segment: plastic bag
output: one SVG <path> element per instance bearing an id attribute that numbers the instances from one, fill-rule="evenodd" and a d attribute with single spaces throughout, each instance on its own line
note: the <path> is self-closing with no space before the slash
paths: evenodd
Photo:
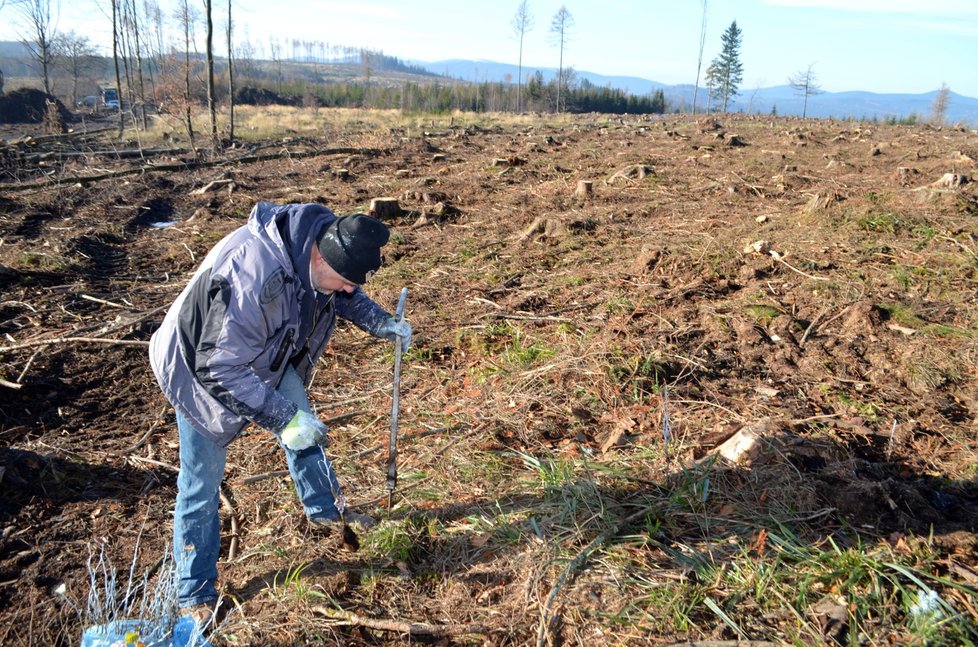
<path id="1" fill-rule="evenodd" d="M 139 620 L 119 620 L 106 624 L 87 627 L 83 632 L 80 647 L 211 647 L 204 637 L 203 631 L 190 616 L 181 616 L 173 626 L 170 622 L 155 623 Z"/>

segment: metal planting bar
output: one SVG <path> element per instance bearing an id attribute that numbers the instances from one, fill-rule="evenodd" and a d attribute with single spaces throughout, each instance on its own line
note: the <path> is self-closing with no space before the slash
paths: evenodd
<path id="1" fill-rule="evenodd" d="M 392 396 L 392 405 L 387 478 L 386 485 L 388 514 L 391 510 L 393 494 L 397 484 L 397 468 L 396 464 L 397 450 L 397 429 L 398 423 L 401 362 L 404 341 L 402 337 L 398 336 L 395 346 L 394 370 Z M 401 323 L 405 319 L 403 314 L 408 291 L 406 286 L 401 291 L 395 314 L 396 319 Z"/>

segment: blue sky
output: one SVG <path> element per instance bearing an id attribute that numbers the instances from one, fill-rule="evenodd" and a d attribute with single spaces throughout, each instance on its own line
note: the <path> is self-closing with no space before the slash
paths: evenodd
<path id="1" fill-rule="evenodd" d="M 811 65 L 824 90 L 922 93 L 937 89 L 946 82 L 953 92 L 978 98 L 978 0 L 707 0 L 707 33 L 703 67 L 719 52 L 721 35 L 734 19 L 743 32 L 741 59 L 745 68 L 742 90 L 785 84 L 787 78 Z M 509 26 L 519 0 L 277 0 L 232 0 L 238 37 L 267 44 L 268 38 L 312 40 L 376 49 L 399 58 L 430 61 L 455 58 L 517 63 L 518 46 Z M 558 55 L 547 28 L 559 7 L 564 3 L 574 19 L 563 61 L 576 69 L 608 75 L 638 76 L 665 83 L 692 83 L 695 79 L 703 0 L 528 0 L 535 24 L 524 40 L 523 65 L 533 67 L 557 67 Z M 99 43 L 108 38 L 107 0 L 64 0 L 58 28 L 88 34 Z M 0 12 L 0 39 L 16 39 L 15 15 L 9 0 Z M 226 22 L 226 0 L 215 0 L 216 22 Z M 160 0 L 163 8 L 173 8 L 175 0 Z"/>

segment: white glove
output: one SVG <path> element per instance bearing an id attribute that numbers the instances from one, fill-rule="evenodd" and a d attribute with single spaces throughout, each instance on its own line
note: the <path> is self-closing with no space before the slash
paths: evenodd
<path id="1" fill-rule="evenodd" d="M 317 445 L 328 446 L 328 441 L 326 436 L 327 430 L 326 425 L 306 411 L 299 409 L 295 415 L 285 427 L 280 431 L 280 438 L 285 446 L 294 451 L 300 451 Z"/>
<path id="2" fill-rule="evenodd" d="M 411 325 L 407 320 L 399 321 L 393 317 L 389 317 L 380 327 L 376 336 L 396 342 L 398 338 L 402 338 L 402 351 L 407 352 L 411 345 L 413 330 Z"/>

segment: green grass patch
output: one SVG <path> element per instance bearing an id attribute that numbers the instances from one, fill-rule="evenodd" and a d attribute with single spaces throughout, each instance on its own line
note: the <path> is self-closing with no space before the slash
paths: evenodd
<path id="1" fill-rule="evenodd" d="M 896 323 L 902 326 L 916 330 L 924 334 L 943 337 L 959 337 L 969 339 L 975 339 L 978 335 L 975 330 L 944 324 L 930 323 L 920 318 L 907 306 L 897 303 L 882 303 L 879 307 L 888 313 L 891 319 Z"/>
<path id="2" fill-rule="evenodd" d="M 617 351 L 609 360 L 606 370 L 608 379 L 613 383 L 618 385 L 622 393 L 628 396 L 633 402 L 641 404 L 659 396 L 662 391 L 662 385 L 666 382 L 668 375 L 668 367 L 664 356 L 658 351 L 654 350 L 644 354 L 625 354 Z"/>
<path id="3" fill-rule="evenodd" d="M 772 306 L 761 304 L 752 304 L 745 306 L 744 310 L 759 323 L 764 324 L 770 323 L 772 321 L 782 313 L 778 308 Z"/>
<path id="4" fill-rule="evenodd" d="M 281 596 L 308 603 L 313 603 L 329 597 L 327 594 L 310 582 L 304 573 L 309 564 L 301 563 L 274 574 L 272 590 Z"/>
<path id="5" fill-rule="evenodd" d="M 884 233 L 895 234 L 903 226 L 903 222 L 899 216 L 895 212 L 884 211 L 886 212 L 870 213 L 858 219 L 857 223 L 860 228 L 866 231 L 877 233 Z"/>
<path id="6" fill-rule="evenodd" d="M 61 258 L 45 253 L 29 251 L 25 251 L 21 253 L 19 261 L 21 267 L 28 269 L 32 269 L 46 271 L 62 271 L 67 267 L 67 263 Z"/>

